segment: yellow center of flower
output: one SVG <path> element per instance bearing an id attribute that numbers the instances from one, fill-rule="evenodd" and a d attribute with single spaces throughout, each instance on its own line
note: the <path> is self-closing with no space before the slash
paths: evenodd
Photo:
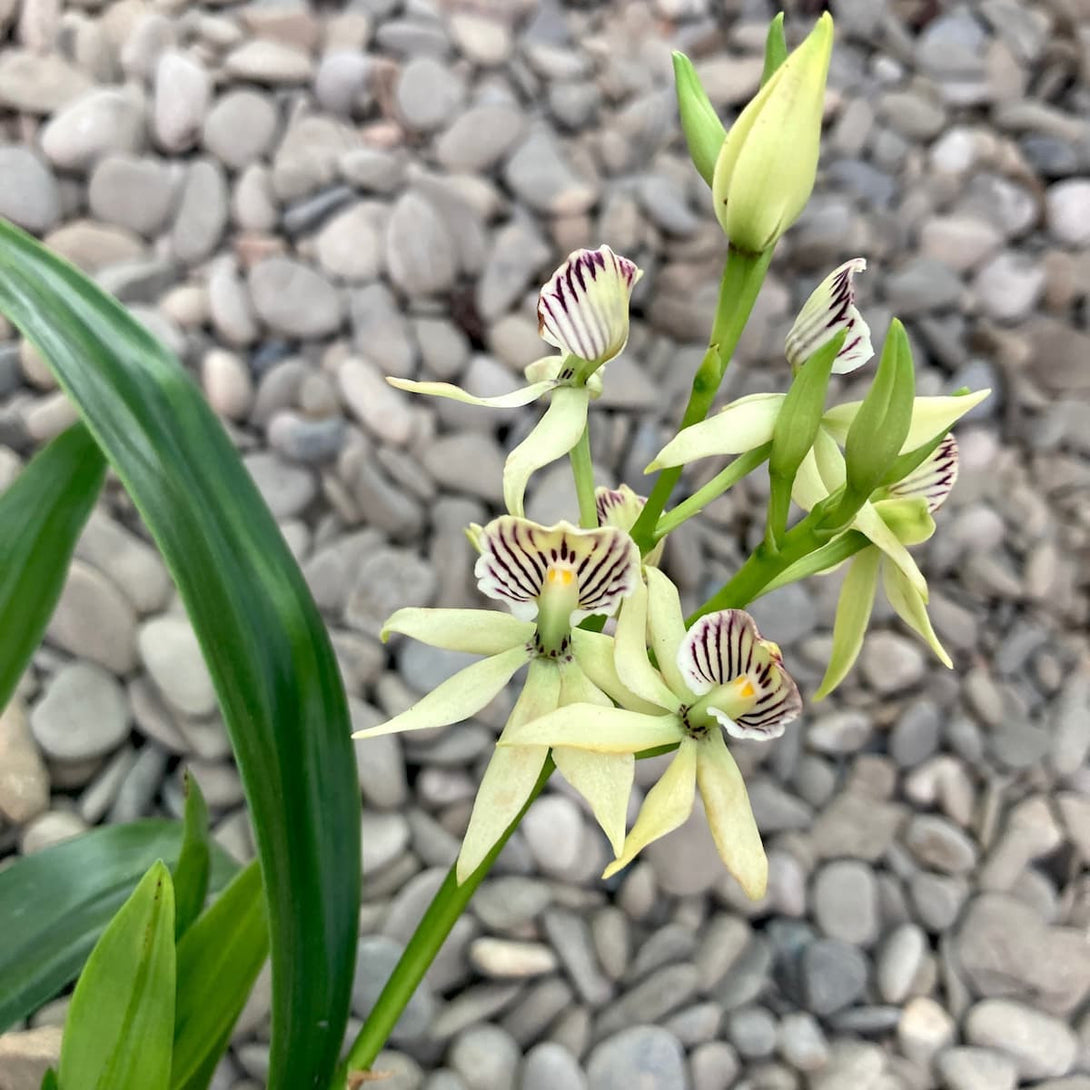
<path id="1" fill-rule="evenodd" d="M 707 728 L 717 722 L 710 712 L 711 707 L 723 713 L 733 720 L 743 715 L 753 707 L 757 698 L 757 690 L 748 675 L 742 675 L 714 688 L 689 707 L 686 718 L 691 725 L 705 733 Z"/>

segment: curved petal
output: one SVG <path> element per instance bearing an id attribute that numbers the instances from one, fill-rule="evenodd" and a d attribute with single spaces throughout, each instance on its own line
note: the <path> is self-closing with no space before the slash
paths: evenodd
<path id="1" fill-rule="evenodd" d="M 639 582 L 639 551 L 628 535 L 614 527 L 582 529 L 563 521 L 549 528 L 519 517 L 507 515 L 496 518 L 476 533 L 476 543 L 481 553 L 473 567 L 480 591 L 491 598 L 506 602 L 516 615 L 529 618 L 536 615 L 543 596 L 553 590 L 563 591 L 572 623 L 592 613 L 612 613 Z"/>
<path id="2" fill-rule="evenodd" d="M 552 751 L 554 761 L 562 776 L 587 802 L 610 843 L 614 855 L 619 853 L 624 842 L 628 804 L 634 780 L 635 757 L 631 754 L 604 754 L 568 747 L 554 747 Z"/>
<path id="3" fill-rule="evenodd" d="M 768 864 L 760 835 L 752 812 L 743 778 L 721 734 L 713 731 L 699 746 L 697 757 L 696 778 L 711 833 L 720 857 L 751 900 L 758 900 L 765 895 L 767 886 Z"/>
<path id="4" fill-rule="evenodd" d="M 536 400 L 558 384 L 554 380 L 537 382 L 506 394 L 487 397 L 478 397 L 452 384 L 444 382 L 420 382 L 390 377 L 385 380 L 392 386 L 409 392 L 438 397 L 477 406 L 496 408 L 512 408 L 524 406 Z"/>
<path id="5" fill-rule="evenodd" d="M 655 568 L 645 568 L 648 592 L 648 626 L 651 645 L 663 677 L 675 695 L 687 703 L 690 699 L 690 691 L 677 661 L 679 649 L 685 637 L 684 617 L 677 588 L 664 573 Z"/>
<path id="6" fill-rule="evenodd" d="M 722 411 L 706 420 L 684 429 L 661 450 L 644 472 L 649 472 L 666 467 L 682 465 L 707 456 L 744 453 L 771 441 L 774 428 L 785 394 L 760 393 L 741 398 L 724 407 Z"/>
<path id="7" fill-rule="evenodd" d="M 842 331 L 847 335 L 832 367 L 832 373 L 841 374 L 852 372 L 873 357 L 869 328 L 856 307 L 853 280 L 854 274 L 866 270 L 866 259 L 856 257 L 841 265 L 820 283 L 804 304 L 786 339 L 785 356 L 794 369 L 800 367 L 821 348 Z"/>
<path id="8" fill-rule="evenodd" d="M 505 504 L 512 515 L 522 516 L 524 512 L 524 501 L 526 485 L 534 472 L 568 453 L 578 442 L 586 426 L 589 395 L 587 389 L 561 386 L 554 390 L 550 405 L 535 428 L 508 456 L 504 467 L 503 486 Z"/>
<path id="9" fill-rule="evenodd" d="M 483 708 L 501 692 L 514 675 L 530 658 L 531 652 L 523 647 L 517 647 L 468 666 L 445 681 L 404 712 L 382 724 L 353 734 L 352 738 L 369 738 L 392 733 L 450 725 L 471 717 Z"/>
<path id="10" fill-rule="evenodd" d="M 872 503 L 868 502 L 858 511 L 852 525 L 867 536 L 903 573 L 925 603 L 929 596 L 925 578 L 906 547 L 889 527 Z"/>
<path id="11" fill-rule="evenodd" d="M 594 250 L 582 249 L 572 252 L 541 290 L 538 305 L 539 334 L 546 342 L 575 357 L 599 365 L 617 356 L 625 347 L 629 330 L 629 302 L 632 290 L 643 273 L 633 262 L 616 254 L 606 245 Z"/>
<path id="12" fill-rule="evenodd" d="M 612 637 L 575 627 L 572 631 L 572 648 L 576 662 L 591 681 L 617 704 L 628 710 L 655 715 L 662 711 L 658 706 L 643 700 L 628 690 L 617 673 L 614 657 L 614 641 Z"/>
<path id="13" fill-rule="evenodd" d="M 647 794 L 637 819 L 625 842 L 620 856 L 605 869 L 602 878 L 608 878 L 629 864 L 644 847 L 682 825 L 691 813 L 695 797 L 698 744 L 689 738 L 684 738 L 674 758 L 660 779 Z"/>
<path id="14" fill-rule="evenodd" d="M 530 745 L 567 746 L 599 753 L 636 753 L 679 742 L 684 737 L 679 719 L 674 715 L 650 715 L 592 704 L 572 704 L 533 721 L 507 728 L 498 745 Z"/>
<path id="15" fill-rule="evenodd" d="M 905 453 L 923 446 L 950 429 L 954 423 L 990 395 L 990 388 L 964 395 L 934 396 L 915 397 L 910 427 L 900 452 Z M 861 400 L 832 407 L 823 418 L 823 424 L 838 442 L 844 443 L 851 424 L 861 405 Z"/>
<path id="16" fill-rule="evenodd" d="M 819 700 L 831 693 L 843 680 L 857 659 L 869 621 L 875 597 L 881 554 L 877 548 L 871 547 L 861 552 L 852 562 L 841 588 L 834 625 L 832 647 L 828 667 L 814 699 Z"/>
<path id="17" fill-rule="evenodd" d="M 632 594 L 623 605 L 617 626 L 614 644 L 614 658 L 618 674 L 627 688 L 643 699 L 666 710 L 676 710 L 680 701 L 650 662 L 647 653 L 647 588 L 640 580 Z"/>
<path id="18" fill-rule="evenodd" d="M 380 635 L 384 643 L 392 633 L 402 634 L 430 646 L 484 655 L 494 655 L 518 646 L 528 644 L 534 633 L 534 624 L 499 611 L 472 609 L 435 609 L 409 607 L 396 611 L 386 622 Z"/>
<path id="19" fill-rule="evenodd" d="M 941 442 L 931 454 L 909 475 L 888 488 L 890 496 L 901 498 L 924 498 L 931 513 L 939 509 L 946 500 L 957 480 L 959 459 L 957 440 L 951 432 Z"/>
<path id="20" fill-rule="evenodd" d="M 892 565 L 882 565 L 883 587 L 888 600 L 899 617 L 926 642 L 938 659 L 948 668 L 953 668 L 952 660 L 939 640 L 930 621 L 924 602 L 900 569 Z"/>

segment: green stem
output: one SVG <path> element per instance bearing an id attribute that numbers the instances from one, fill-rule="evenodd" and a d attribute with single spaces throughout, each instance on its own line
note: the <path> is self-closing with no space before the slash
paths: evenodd
<path id="1" fill-rule="evenodd" d="M 708 349 L 693 380 L 691 393 L 678 431 L 706 419 L 711 408 L 731 357 L 735 350 L 757 297 L 773 252 L 771 247 L 760 255 L 747 254 L 729 247 L 721 283 L 716 318 Z M 672 467 L 661 471 L 644 508 L 630 533 L 645 555 L 655 543 L 654 531 L 659 518 L 682 471 L 682 467 Z"/>
<path id="2" fill-rule="evenodd" d="M 593 469 L 589 439 L 589 419 L 581 437 L 569 455 L 574 477 L 580 515 L 580 525 L 584 528 L 593 529 L 598 527 L 598 521 Z"/>
<path id="3" fill-rule="evenodd" d="M 386 1043 L 397 1022 L 451 930 L 531 804 L 540 793 L 555 767 L 549 755 L 524 806 L 476 871 L 461 886 L 457 883 L 455 865 L 449 872 L 418 925 L 371 1012 L 354 1040 L 347 1056 L 338 1069 L 333 1086 L 335 1090 L 345 1090 L 349 1071 L 369 1070 Z"/>
<path id="4" fill-rule="evenodd" d="M 736 458 L 718 474 L 697 491 L 660 517 L 654 531 L 654 541 L 659 540 L 684 522 L 698 514 L 709 504 L 766 460 L 771 450 L 771 443 L 767 443 Z"/>

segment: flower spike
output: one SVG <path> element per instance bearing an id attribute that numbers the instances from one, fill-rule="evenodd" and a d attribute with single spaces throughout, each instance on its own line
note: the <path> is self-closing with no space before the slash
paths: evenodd
<path id="1" fill-rule="evenodd" d="M 862 258 L 854 258 L 840 266 L 821 282 L 804 304 L 786 339 L 785 354 L 793 369 L 799 368 L 816 352 L 841 331 L 845 332 L 845 340 L 832 367 L 832 373 L 843 374 L 853 371 L 868 361 L 873 355 L 869 328 L 855 305 L 853 281 L 854 273 L 865 271 L 866 261 Z"/>
<path id="2" fill-rule="evenodd" d="M 624 598 L 633 592 L 639 579 L 639 551 L 628 535 L 611 526 L 585 531 L 563 521 L 549 528 L 512 516 L 500 516 L 483 528 L 478 538 L 481 552 L 474 569 L 480 590 L 489 597 L 506 602 L 517 618 L 534 620 L 545 597 L 563 597 L 571 605 L 568 619 L 573 625 L 591 613 L 612 613 Z"/>
<path id="3" fill-rule="evenodd" d="M 930 455 L 909 475 L 888 488 L 889 496 L 901 499 L 923 498 L 927 503 L 928 511 L 933 513 L 943 505 L 957 480 L 959 459 L 958 444 L 953 433 L 947 435 Z"/>
<path id="4" fill-rule="evenodd" d="M 632 290 L 643 272 L 631 261 L 614 253 L 609 246 L 604 245 L 595 250 L 582 249 L 574 251 L 541 289 L 538 306 L 539 335 L 549 344 L 592 365 L 592 370 L 617 356 L 627 344 L 629 328 L 629 302 Z"/>

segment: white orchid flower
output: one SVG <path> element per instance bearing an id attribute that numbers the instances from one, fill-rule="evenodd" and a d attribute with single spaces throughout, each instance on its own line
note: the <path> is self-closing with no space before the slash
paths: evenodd
<path id="1" fill-rule="evenodd" d="M 596 613 L 611 614 L 640 583 L 640 553 L 626 533 L 612 527 L 584 531 L 564 522 L 547 528 L 521 518 L 503 516 L 476 530 L 474 539 L 481 552 L 474 569 L 482 593 L 509 606 L 511 613 L 488 610 L 405 608 L 387 620 L 382 636 L 397 632 L 433 646 L 487 655 L 443 682 L 406 711 L 377 726 L 353 735 L 358 738 L 449 725 L 472 717 L 497 696 L 524 665 L 530 664 L 526 681 L 503 734 L 570 703 L 613 708 L 614 700 L 636 707 L 646 707 L 626 689 L 614 668 L 611 638 L 573 628 L 581 618 Z M 458 881 L 465 881 L 480 865 L 525 804 L 546 761 L 548 746 L 497 747 L 484 774 L 457 864 Z M 627 804 L 633 778 L 633 756 L 555 749 L 553 758 L 562 775 L 584 796 L 617 852 L 623 842 Z"/>
<path id="2" fill-rule="evenodd" d="M 785 355 L 794 370 L 801 367 L 810 357 L 843 330 L 845 339 L 832 366 L 832 373 L 841 374 L 852 372 L 872 358 L 874 354 L 868 326 L 855 305 L 853 276 L 867 268 L 865 258 L 854 258 L 844 263 L 827 276 L 808 298 L 798 315 L 786 339 Z"/>
<path id="3" fill-rule="evenodd" d="M 533 745 L 578 748 L 604 755 L 632 754 L 665 746 L 677 746 L 677 753 L 661 779 L 650 791 L 617 859 L 605 870 L 605 878 L 627 865 L 646 845 L 679 827 L 688 817 L 699 789 L 715 843 L 723 862 L 752 899 L 760 899 L 767 885 L 767 862 L 740 772 L 723 737 L 767 739 L 777 737 L 802 709 L 798 688 L 785 670 L 778 646 L 762 639 L 751 616 L 739 609 L 706 614 L 686 632 L 676 588 L 658 569 L 647 568 L 646 585 L 640 584 L 622 606 L 614 647 L 616 669 L 629 689 L 650 707 L 649 711 L 574 704 L 509 730 L 499 746 Z M 662 673 L 648 661 L 648 636 Z"/>
<path id="4" fill-rule="evenodd" d="M 508 394 L 491 397 L 477 397 L 454 385 L 442 382 L 421 382 L 392 378 L 386 380 L 399 389 L 486 407 L 509 408 L 524 406 L 550 393 L 550 406 L 531 433 L 508 454 L 503 475 L 504 500 L 511 515 L 523 516 L 526 485 L 534 472 L 568 453 L 580 439 L 586 426 L 589 401 L 601 394 L 600 368 L 621 353 L 629 337 L 629 298 L 643 271 L 605 245 L 593 250 L 574 250 L 540 291 L 538 305 L 539 334 L 562 354 L 533 362 L 525 370 L 528 385 Z"/>
<path id="5" fill-rule="evenodd" d="M 641 514 L 646 503 L 646 497 L 640 495 L 624 484 L 615 489 L 600 487 L 594 490 L 599 526 L 614 526 L 626 532 L 630 532 Z M 656 567 L 661 559 L 665 544 L 664 538 L 656 544 L 643 558 L 643 564 Z"/>
<path id="6" fill-rule="evenodd" d="M 930 648 L 947 669 L 954 664 L 934 631 L 926 608 L 927 598 L 898 559 L 901 553 L 908 555 L 906 546 L 917 544 L 930 537 L 934 530 L 933 514 L 942 506 L 956 482 L 958 471 L 958 447 L 955 437 L 950 433 L 916 469 L 872 501 L 873 525 L 881 527 L 880 534 L 866 533 L 873 542 L 853 557 L 839 596 L 829 666 L 814 699 L 822 699 L 837 687 L 851 669 L 859 655 L 872 610 L 880 575 L 887 599 L 896 613 Z M 888 546 L 890 542 L 896 543 L 892 551 Z"/>

